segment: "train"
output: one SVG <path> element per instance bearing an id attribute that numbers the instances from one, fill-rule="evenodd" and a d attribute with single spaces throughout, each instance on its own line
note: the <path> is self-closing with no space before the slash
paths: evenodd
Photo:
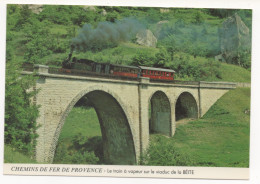
<path id="1" fill-rule="evenodd" d="M 71 58 L 72 54 L 69 54 L 69 56 L 62 64 L 62 68 L 68 70 L 72 69 L 77 70 L 82 70 L 92 72 L 94 72 L 98 74 L 104 74 L 122 77 L 134 78 L 147 77 L 151 79 L 158 80 L 172 81 L 174 78 L 175 71 L 171 69 L 160 68 L 143 66 L 130 66 L 114 64 L 106 63 L 100 63 L 87 59 L 78 59 L 75 57 Z"/>

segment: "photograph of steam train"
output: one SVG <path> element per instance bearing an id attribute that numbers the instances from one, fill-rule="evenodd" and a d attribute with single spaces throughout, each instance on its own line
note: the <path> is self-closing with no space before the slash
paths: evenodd
<path id="1" fill-rule="evenodd" d="M 180 166 L 226 167 L 249 168 L 251 60 L 252 9 L 179 8 L 102 6 L 76 5 L 51 5 L 7 4 L 6 39 L 5 139 L 4 163 L 25 163 L 117 165 Z"/>

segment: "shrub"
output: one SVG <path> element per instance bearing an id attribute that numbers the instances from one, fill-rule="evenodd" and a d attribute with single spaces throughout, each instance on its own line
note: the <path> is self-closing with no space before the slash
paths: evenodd
<path id="1" fill-rule="evenodd" d="M 99 158 L 95 156 L 94 152 L 93 151 L 91 152 L 86 152 L 88 151 L 81 153 L 80 152 L 76 152 L 76 153 L 72 155 L 71 160 L 72 163 L 75 164 L 97 164 L 97 163 L 99 160 Z"/>
<path id="2" fill-rule="evenodd" d="M 152 55 L 146 52 L 141 52 L 137 53 L 132 59 L 132 61 L 131 65 L 140 66 L 152 66 L 154 62 L 155 58 L 156 57 L 150 56 Z"/>
<path id="3" fill-rule="evenodd" d="M 72 142 L 73 143 L 65 145 L 61 140 L 57 146 L 54 159 L 54 163 L 75 164 L 97 164 L 103 161 L 103 155 L 102 138 L 99 136 L 97 136 L 89 138 L 80 134 L 78 134 L 72 138 Z"/>
<path id="4" fill-rule="evenodd" d="M 164 166 L 190 166 L 194 164 L 194 163 L 187 154 L 180 152 L 176 146 L 167 138 L 162 136 L 157 136 L 156 135 L 155 140 L 151 141 L 151 143 L 148 149 L 146 155 L 142 156 L 140 161 L 141 165 Z"/>

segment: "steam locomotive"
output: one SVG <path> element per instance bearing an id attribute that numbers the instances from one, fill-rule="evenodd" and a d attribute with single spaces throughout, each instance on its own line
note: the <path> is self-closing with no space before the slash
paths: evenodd
<path id="1" fill-rule="evenodd" d="M 98 74 L 104 74 L 122 77 L 138 78 L 139 77 L 147 77 L 151 79 L 162 80 L 170 80 L 168 81 L 174 80 L 174 75 L 175 71 L 170 69 L 158 68 L 153 67 L 137 66 L 130 66 L 114 64 L 104 63 L 98 63 L 91 60 L 85 59 L 78 59 L 74 56 L 71 60 L 72 53 L 70 53 L 68 58 L 62 63 L 63 68 L 66 69 L 71 70 L 69 69 L 82 70 L 92 72 L 94 72 Z"/>

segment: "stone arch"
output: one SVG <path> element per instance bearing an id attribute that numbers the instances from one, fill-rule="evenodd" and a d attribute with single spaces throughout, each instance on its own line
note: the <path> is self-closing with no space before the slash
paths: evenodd
<path id="1" fill-rule="evenodd" d="M 171 117 L 171 106 L 170 101 L 166 94 L 162 91 L 155 91 L 151 96 L 149 100 L 149 104 L 151 105 L 151 118 L 149 121 L 149 131 L 152 133 L 160 133 L 169 136 L 171 136 Z"/>
<path id="2" fill-rule="evenodd" d="M 191 93 L 187 92 L 184 92 L 180 94 L 176 101 L 175 106 L 175 120 L 177 121 L 181 119 L 188 118 L 192 118 L 197 119 L 198 117 L 198 106 L 196 101 L 194 97 Z"/>
<path id="3" fill-rule="evenodd" d="M 69 113 L 77 102 L 85 95 L 91 100 L 96 111 L 99 121 L 101 129 L 102 135 L 104 153 L 104 157 L 106 161 L 106 164 L 129 165 L 136 164 L 136 154 L 134 140 L 132 132 L 131 121 L 123 103 L 117 95 L 113 92 L 103 87 L 94 86 L 82 91 L 74 97 L 67 107 L 62 116 L 60 120 L 53 139 L 51 148 L 48 160 L 52 163 L 61 130 Z"/>

